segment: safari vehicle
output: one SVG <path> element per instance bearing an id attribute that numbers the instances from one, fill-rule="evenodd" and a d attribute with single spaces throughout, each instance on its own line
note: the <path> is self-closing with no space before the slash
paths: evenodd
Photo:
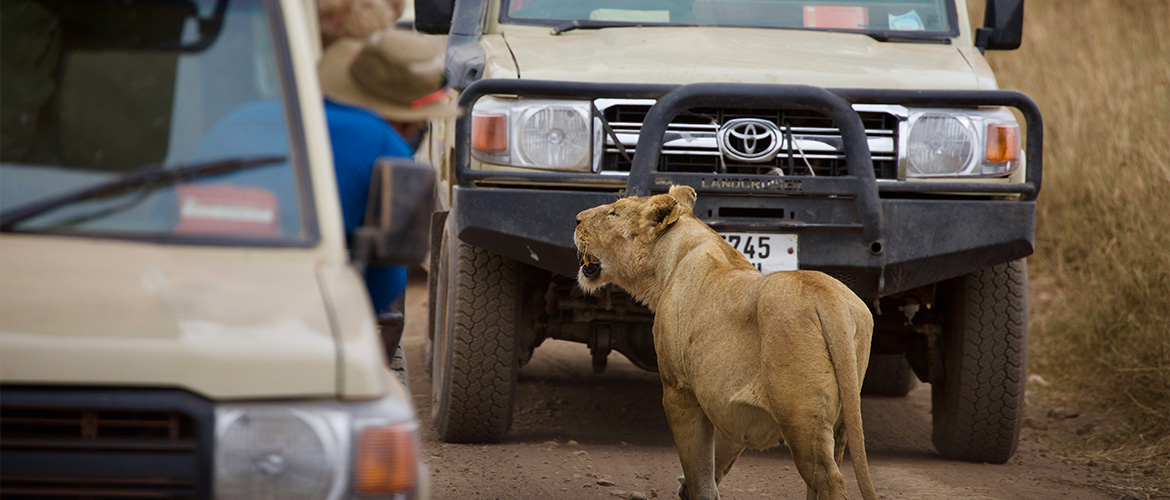
<path id="1" fill-rule="evenodd" d="M 401 332 L 379 331 L 358 267 L 420 260 L 425 256 L 434 177 L 431 168 L 407 162 L 378 164 L 366 223 L 347 251 L 315 61 L 320 51 L 314 4 L 297 0 L 4 0 L 0 9 L 3 37 L 0 173 L 0 494 L 14 498 L 183 498 L 256 499 L 427 498 L 427 479 L 418 448 L 418 423 L 407 391 L 387 362 Z"/>
<path id="2" fill-rule="evenodd" d="M 617 288 L 586 297 L 574 286 L 579 262 L 572 239 L 575 214 L 621 196 L 659 194 L 678 183 L 698 191 L 695 213 L 764 272 L 813 268 L 837 277 L 872 305 L 877 325 L 867 391 L 903 396 L 918 379 L 933 385 L 933 442 L 943 455 L 959 459 L 1003 463 L 1016 451 L 1023 407 L 1027 314 L 1025 257 L 1033 251 L 1036 198 L 1041 184 L 1041 117 L 1033 101 L 1019 92 L 1000 90 L 982 52 L 1019 46 L 1022 31 L 1023 1 L 993 0 L 986 4 L 984 27 L 972 31 L 964 0 L 582 0 L 415 0 L 416 28 L 448 35 L 447 73 L 466 111 L 457 121 L 433 122 L 424 155 L 438 171 L 440 207 L 431 226 L 431 348 L 434 389 L 433 419 L 443 440 L 499 441 L 509 427 L 517 371 L 546 337 L 588 343 L 597 372 L 604 369 L 607 355 L 614 349 L 644 369 L 656 369 L 650 313 Z"/>

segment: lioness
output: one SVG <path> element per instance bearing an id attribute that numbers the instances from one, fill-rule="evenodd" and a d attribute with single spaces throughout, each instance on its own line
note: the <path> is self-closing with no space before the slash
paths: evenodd
<path id="1" fill-rule="evenodd" d="M 763 275 L 692 212 L 697 193 L 688 186 L 673 186 L 666 195 L 626 198 L 578 213 L 574 240 L 583 257 L 577 281 L 589 293 L 610 282 L 620 286 L 654 311 L 653 336 L 664 393 L 662 400 L 683 469 L 679 494 L 682 499 L 718 499 L 717 486 L 745 448 L 764 449 L 786 442 L 811 499 L 847 499 L 844 477 L 838 469 L 847 439 L 851 443 L 852 461 L 863 499 L 875 499 L 868 469 L 860 409 L 860 382 L 868 362 L 874 320 L 864 302 L 838 280 L 816 271 L 779 272 Z"/>

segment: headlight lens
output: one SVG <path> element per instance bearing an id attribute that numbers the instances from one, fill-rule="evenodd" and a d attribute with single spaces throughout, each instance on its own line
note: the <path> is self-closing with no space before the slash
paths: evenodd
<path id="1" fill-rule="evenodd" d="M 383 495 L 406 494 L 408 498 L 421 487 L 425 476 L 420 474 L 418 437 L 412 409 L 406 401 L 387 398 L 378 400 L 359 402 L 324 401 L 320 402 L 259 403 L 226 404 L 216 407 L 216 428 L 214 497 L 218 499 L 347 499 L 359 493 Z"/>
<path id="2" fill-rule="evenodd" d="M 218 499 L 324 499 L 335 480 L 334 465 L 338 440 L 323 419 L 319 416 L 287 408 L 271 407 L 233 412 L 225 416 L 227 421 L 217 444 L 216 471 L 217 482 L 216 495 Z"/>
<path id="3" fill-rule="evenodd" d="M 600 134 L 593 122 L 590 102 L 529 99 L 505 99 L 486 97 L 478 101 L 472 111 L 472 155 L 482 162 L 508 166 L 561 171 L 588 171 L 593 170 L 595 153 L 600 151 Z"/>
<path id="4" fill-rule="evenodd" d="M 518 135 L 522 157 L 530 163 L 536 165 L 546 165 L 552 168 L 587 169 L 590 149 L 588 115 L 573 107 L 563 106 L 550 106 L 526 110 L 522 119 Z"/>
<path id="5" fill-rule="evenodd" d="M 906 148 L 906 178 L 947 177 L 1001 177 L 1011 175 L 1019 166 L 1019 127 L 1013 115 L 1004 108 L 988 110 L 916 110 L 911 112 Z"/>
<path id="6" fill-rule="evenodd" d="M 974 147 L 975 135 L 968 124 L 953 116 L 932 113 L 921 116 L 910 128 L 907 170 L 908 175 L 917 176 L 952 175 L 961 173 L 971 163 Z"/>

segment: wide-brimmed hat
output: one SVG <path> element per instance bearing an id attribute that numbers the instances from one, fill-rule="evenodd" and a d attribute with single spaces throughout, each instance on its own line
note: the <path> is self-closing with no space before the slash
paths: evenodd
<path id="1" fill-rule="evenodd" d="M 377 31 L 394 26 L 402 15 L 405 7 L 404 0 L 317 0 L 319 23 L 323 41 L 326 46 L 343 37 L 365 39 Z"/>
<path id="2" fill-rule="evenodd" d="M 376 32 L 366 41 L 350 38 L 341 38 L 327 47 L 318 66 L 318 74 L 324 95 L 337 102 L 366 108 L 390 120 L 397 121 L 419 121 L 431 118 L 455 116 L 458 111 L 443 74 L 444 58 L 443 41 L 436 37 L 430 37 L 414 32 L 393 28 Z"/>

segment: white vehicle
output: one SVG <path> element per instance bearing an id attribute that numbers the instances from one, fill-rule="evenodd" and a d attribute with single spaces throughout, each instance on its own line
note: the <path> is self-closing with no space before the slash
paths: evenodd
<path id="1" fill-rule="evenodd" d="M 428 478 L 420 456 L 417 422 L 407 389 L 387 363 L 401 332 L 380 331 L 357 267 L 418 261 L 424 255 L 433 176 L 429 168 L 407 162 L 378 165 L 365 227 L 347 249 L 316 67 L 319 45 L 314 4 L 297 0 L 137 0 L 133 1 L 5 0 L 2 5 L 3 52 L 0 169 L 0 490 L 11 497 L 261 499 L 427 498 Z"/>
<path id="2" fill-rule="evenodd" d="M 435 426 L 444 440 L 493 442 L 508 430 L 516 370 L 547 337 L 589 344 L 599 372 L 612 349 L 650 371 L 657 367 L 648 311 L 616 289 L 584 297 L 573 284 L 579 263 L 572 240 L 574 216 L 581 210 L 610 202 L 617 196 L 659 194 L 675 184 L 690 185 L 699 193 L 695 213 L 764 272 L 809 268 L 830 273 L 873 305 L 877 327 L 865 391 L 904 396 L 918 379 L 933 385 L 934 444 L 948 458 L 1002 463 L 1015 454 L 1023 407 L 1027 323 L 1025 257 L 1033 252 L 1036 199 L 1041 181 L 1041 122 L 1035 103 L 1019 92 L 1000 90 L 982 51 L 1017 47 L 1022 35 L 1023 1 L 988 0 L 984 27 L 972 30 L 965 0 L 447 0 L 415 0 L 416 28 L 448 35 L 447 73 L 469 113 L 461 119 L 435 122 L 423 153 L 438 173 L 440 198 L 432 233 L 431 340 Z"/>

